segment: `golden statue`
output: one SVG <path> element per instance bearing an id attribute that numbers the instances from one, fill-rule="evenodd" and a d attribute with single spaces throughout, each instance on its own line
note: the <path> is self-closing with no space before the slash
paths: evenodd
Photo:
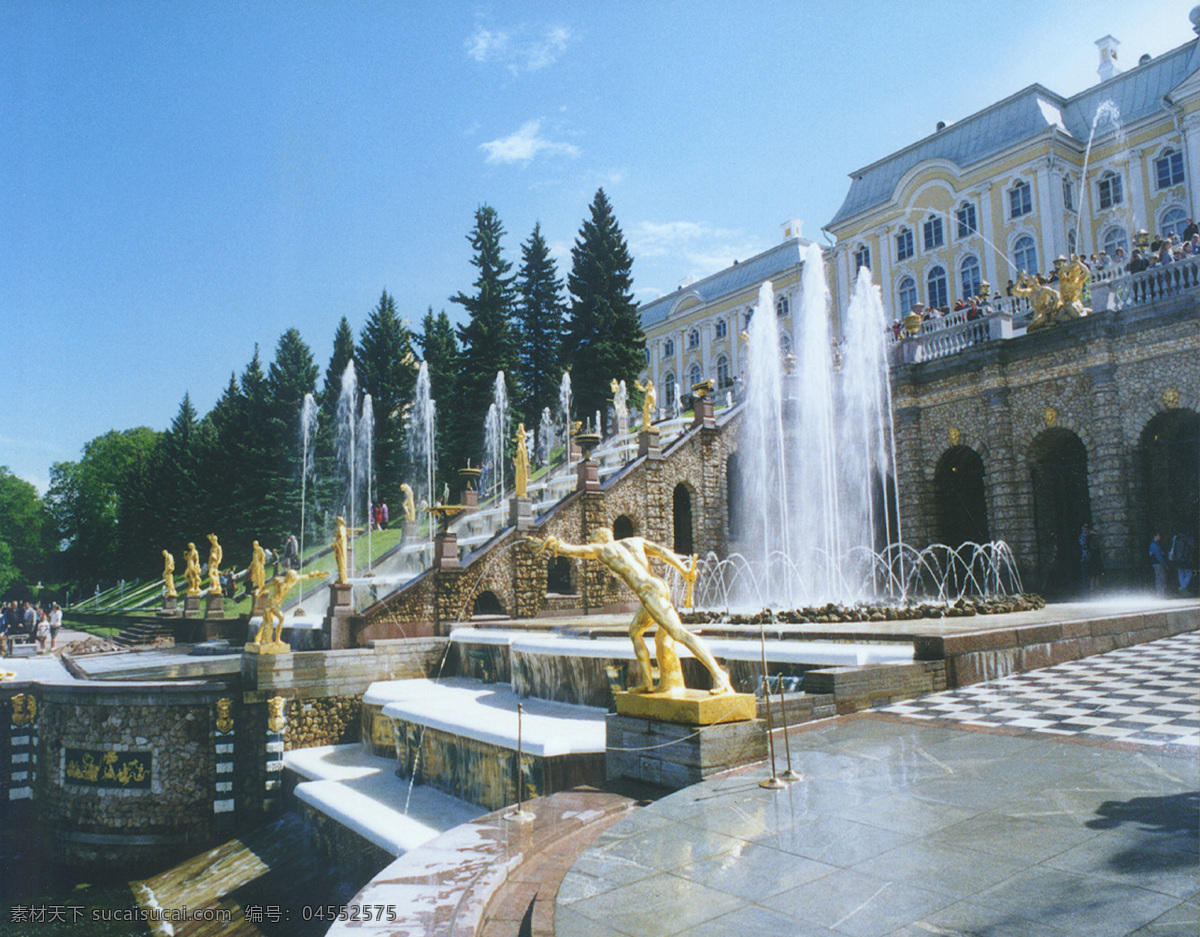
<path id="1" fill-rule="evenodd" d="M 527 434 L 523 423 L 519 423 L 515 439 L 516 447 L 514 458 L 515 479 L 514 481 L 516 498 L 527 498 L 527 488 L 529 464 L 527 442 Z"/>
<path id="2" fill-rule="evenodd" d="M 252 545 L 252 558 L 248 568 L 248 575 L 253 588 L 253 593 L 256 598 L 262 591 L 265 581 L 265 568 L 266 558 L 265 551 L 256 539 Z"/>
<path id="3" fill-rule="evenodd" d="M 343 517 L 339 515 L 336 520 L 335 531 L 332 547 L 335 557 L 337 568 L 337 583 L 342 584 L 348 583 L 348 569 L 347 565 L 348 545 L 348 537 L 362 532 L 362 528 L 348 528 Z"/>
<path id="4" fill-rule="evenodd" d="M 1079 318 L 1090 314 L 1091 310 L 1082 303 L 1083 290 L 1090 278 L 1090 270 L 1077 255 L 1072 255 L 1070 261 L 1059 268 L 1060 291 L 1061 299 L 1060 318 Z"/>
<path id="5" fill-rule="evenodd" d="M 406 483 L 400 485 L 400 488 L 403 494 L 403 512 L 405 520 L 411 522 L 416 519 L 416 512 L 412 488 Z"/>
<path id="6" fill-rule="evenodd" d="M 671 601 L 668 585 L 651 572 L 649 560 L 653 556 L 679 571 L 690 586 L 696 579 L 695 556 L 690 569 L 684 566 L 672 552 L 640 537 L 630 537 L 615 541 L 610 529 L 600 528 L 593 535 L 588 545 L 564 544 L 552 536 L 545 539 L 526 538 L 538 553 L 548 550 L 555 556 L 562 555 L 599 561 L 620 578 L 637 595 L 641 605 L 630 625 L 629 632 L 637 659 L 640 685 L 629 690 L 636 693 L 669 693 L 685 691 L 682 672 L 674 646 L 676 641 L 684 645 L 711 673 L 714 686 L 709 692 L 713 696 L 734 692 L 727 675 L 698 637 L 685 629 Z M 649 654 L 642 636 L 654 622 L 658 625 L 655 644 L 660 676 L 658 688 L 654 686 Z"/>
<path id="7" fill-rule="evenodd" d="M 220 581 L 220 565 L 223 555 L 223 551 L 215 534 L 211 533 L 207 537 L 210 542 L 210 551 L 208 561 L 208 571 L 210 583 L 209 593 L 215 595 L 223 594 Z"/>
<path id="8" fill-rule="evenodd" d="M 164 560 L 164 564 L 163 577 L 165 589 L 165 596 L 170 597 L 176 597 L 177 593 L 174 582 L 175 561 L 171 553 L 163 548 L 162 553 Z"/>
<path id="9" fill-rule="evenodd" d="M 215 726 L 217 730 L 222 733 L 228 733 L 233 728 L 232 700 L 228 698 L 223 698 L 216 701 L 216 715 Z"/>
<path id="10" fill-rule="evenodd" d="M 12 724 L 21 727 L 29 725 L 36 719 L 37 711 L 37 701 L 34 696 L 22 693 L 17 693 L 11 699 L 12 708 L 11 719 Z"/>
<path id="11" fill-rule="evenodd" d="M 189 542 L 185 557 L 185 580 L 187 584 L 186 596 L 200 595 L 201 591 L 200 587 L 201 575 L 199 555 L 194 543 Z"/>
<path id="12" fill-rule="evenodd" d="M 1061 292 L 1041 283 L 1037 277 L 1028 275 L 1022 270 L 1012 290 L 1014 295 L 1028 296 L 1034 315 L 1027 327 L 1028 333 L 1059 322 L 1088 315 L 1092 311 L 1082 304 L 1082 292 L 1090 276 L 1090 270 L 1075 254 L 1070 261 L 1056 265 Z"/>
<path id="13" fill-rule="evenodd" d="M 303 575 L 293 569 L 288 569 L 268 582 L 263 590 L 266 599 L 262 617 L 262 623 L 253 641 L 247 648 L 254 646 L 257 651 L 265 647 L 275 652 L 286 651 L 291 649 L 280 640 L 284 619 L 282 604 L 293 587 L 302 581 L 326 578 L 327 573 L 319 571 Z"/>
<path id="14" fill-rule="evenodd" d="M 273 732 L 280 732 L 286 727 L 286 719 L 285 710 L 286 700 L 282 697 L 277 696 L 268 699 L 268 728 Z"/>
<path id="15" fill-rule="evenodd" d="M 634 385 L 644 395 L 642 407 L 642 431 L 650 431 L 654 411 L 657 406 L 657 394 L 652 380 L 648 378 L 644 386 L 635 380 Z"/>

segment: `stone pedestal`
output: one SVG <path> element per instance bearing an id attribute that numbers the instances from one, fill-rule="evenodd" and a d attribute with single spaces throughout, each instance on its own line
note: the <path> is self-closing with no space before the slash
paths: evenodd
<path id="1" fill-rule="evenodd" d="M 636 716 L 663 722 L 669 722 L 696 727 L 728 723 L 752 721 L 756 716 L 756 700 L 752 693 L 726 693 L 714 696 L 706 690 L 686 689 L 681 691 L 647 693 L 619 692 L 614 694 L 617 712 L 622 715 Z"/>
<path id="2" fill-rule="evenodd" d="M 465 508 L 467 512 L 476 510 L 478 506 L 478 491 L 474 489 L 466 489 L 461 492 L 460 499 L 460 504 Z"/>
<path id="3" fill-rule="evenodd" d="M 509 507 L 509 524 L 519 529 L 526 529 L 533 526 L 534 519 L 533 506 L 530 498 L 510 498 Z"/>
<path id="4" fill-rule="evenodd" d="M 189 595 L 185 596 L 184 610 L 183 615 L 186 618 L 199 618 L 203 615 L 200 610 L 201 594 Z"/>
<path id="5" fill-rule="evenodd" d="M 180 617 L 182 613 L 178 606 L 178 596 L 169 595 L 164 597 L 162 609 L 158 613 L 160 617 L 176 618 Z"/>
<path id="6" fill-rule="evenodd" d="M 353 615 L 352 594 L 352 584 L 335 582 L 330 585 L 330 601 L 326 613 L 323 629 L 330 649 L 344 649 L 350 647 L 350 619 Z"/>
<path id="7" fill-rule="evenodd" d="M 573 436 L 571 437 L 568 443 L 568 462 L 577 462 L 581 457 L 581 451 Z"/>
<path id="8" fill-rule="evenodd" d="M 438 533 L 434 538 L 433 569 L 460 569 L 457 546 L 457 535 L 452 531 Z"/>
<path id="9" fill-rule="evenodd" d="M 659 432 L 657 428 L 652 427 L 648 429 L 642 429 L 638 435 L 638 457 L 648 457 L 652 459 L 662 459 Z"/>
<path id="10" fill-rule="evenodd" d="M 593 460 L 589 459 L 580 461 L 577 467 L 577 491 L 594 491 L 599 492 L 601 488 L 599 477 L 599 463 Z"/>
<path id="11" fill-rule="evenodd" d="M 677 790 L 690 786 L 716 774 L 739 766 L 764 761 L 767 757 L 766 723 L 761 719 L 712 725 L 705 728 L 617 713 L 607 716 L 606 735 L 606 776 L 609 781 L 625 778 Z"/>
<path id="12" fill-rule="evenodd" d="M 204 617 L 207 619 L 224 619 L 224 598 L 223 594 L 209 592 L 204 594 L 204 604 L 205 608 Z"/>
<path id="13" fill-rule="evenodd" d="M 693 410 L 693 418 L 692 427 L 715 428 L 715 411 L 712 396 L 705 396 L 695 399 Z"/>

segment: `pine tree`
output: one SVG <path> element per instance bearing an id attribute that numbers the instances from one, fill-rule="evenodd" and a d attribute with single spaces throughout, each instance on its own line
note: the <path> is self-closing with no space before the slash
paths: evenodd
<path id="1" fill-rule="evenodd" d="M 163 435 L 156 450 L 152 466 L 154 513 L 161 521 L 157 531 L 161 547 L 179 556 L 188 542 L 204 535 L 200 531 L 201 519 L 205 510 L 205 493 L 200 481 L 199 460 L 204 443 L 204 435 L 189 396 L 186 392 L 169 429 Z"/>
<path id="2" fill-rule="evenodd" d="M 572 251 L 572 269 L 567 280 L 571 303 L 563 356 L 570 369 L 577 417 L 587 420 L 596 410 L 606 413 L 612 380 L 625 380 L 630 387 L 644 366 L 645 337 L 632 293 L 631 259 L 623 236 L 604 191 L 600 188 L 591 204 L 591 219 L 584 222 Z"/>
<path id="3" fill-rule="evenodd" d="M 411 333 L 397 315 L 394 299 L 384 290 L 380 300 L 363 327 L 355 357 L 359 371 L 359 385 L 362 392 L 371 395 L 374 420 L 373 470 L 375 478 L 371 487 L 372 500 L 398 504 L 405 461 L 402 409 L 412 399 L 417 365 L 413 352 Z"/>
<path id="4" fill-rule="evenodd" d="M 460 293 L 450 298 L 452 302 L 462 305 L 470 317 L 466 325 L 459 327 L 458 335 L 464 349 L 456 406 L 447 410 L 452 422 L 449 429 L 454 470 L 463 466 L 469 456 L 477 465 L 481 451 L 481 427 L 492 399 L 496 372 L 504 371 L 508 400 L 518 401 L 516 337 L 511 323 L 515 302 L 514 276 L 510 275 L 511 263 L 503 259 L 500 242 L 505 232 L 494 209 L 485 205 L 476 210 L 474 228 L 468 239 L 476 253 L 471 262 L 478 270 L 473 296 Z"/>
<path id="5" fill-rule="evenodd" d="M 545 406 L 553 409 L 557 402 L 562 370 L 561 353 L 564 321 L 563 286 L 540 228 L 537 223 L 528 241 L 522 245 L 522 264 L 517 277 L 519 296 L 517 312 L 521 328 L 519 351 L 521 368 L 520 376 L 525 396 L 523 409 L 530 419 L 536 421 Z"/>

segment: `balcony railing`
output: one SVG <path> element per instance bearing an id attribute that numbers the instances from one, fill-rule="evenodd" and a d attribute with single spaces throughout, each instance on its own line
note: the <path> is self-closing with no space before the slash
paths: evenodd
<path id="1" fill-rule="evenodd" d="M 893 365 L 927 361 L 956 354 L 969 347 L 1022 334 L 1032 314 L 1028 297 L 994 297 L 982 318 L 968 319 L 968 310 L 955 311 L 946 315 L 927 318 L 916 335 L 910 337 L 905 333 L 893 341 L 891 352 Z M 1129 309 L 1187 293 L 1200 294 L 1200 255 L 1170 264 L 1156 266 L 1132 275 L 1114 266 L 1100 272 L 1090 283 L 1092 309 L 1096 311 Z"/>

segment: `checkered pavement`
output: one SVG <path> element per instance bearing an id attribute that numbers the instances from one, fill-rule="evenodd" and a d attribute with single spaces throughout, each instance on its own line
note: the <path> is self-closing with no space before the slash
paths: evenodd
<path id="1" fill-rule="evenodd" d="M 1075 661 L 883 707 L 881 711 L 919 719 L 947 720 L 975 726 L 1010 727 L 1063 735 L 1080 735 L 1156 746 L 1175 745 L 1200 748 L 1200 632 L 1191 632 Z"/>

